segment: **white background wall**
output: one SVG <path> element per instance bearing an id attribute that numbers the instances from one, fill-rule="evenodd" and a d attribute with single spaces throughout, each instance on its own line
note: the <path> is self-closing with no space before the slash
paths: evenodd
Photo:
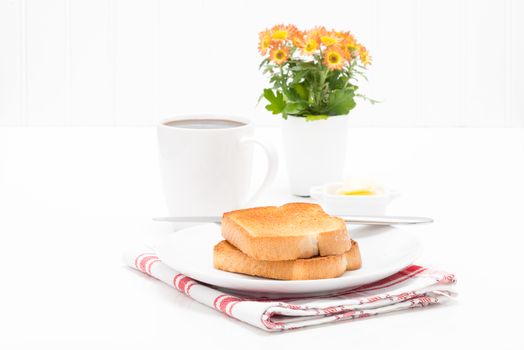
<path id="1" fill-rule="evenodd" d="M 279 22 L 306 27 L 317 25 L 351 30 L 371 51 L 374 61 L 369 73 L 370 82 L 361 89 L 369 95 L 383 101 L 380 105 L 368 106 L 362 102 L 352 114 L 353 126 L 524 126 L 524 2 L 517 0 L 396 0 L 248 1 L 98 0 L 0 0 L 0 125 L 151 125 L 161 118 L 180 113 L 206 112 L 252 116 L 261 124 L 274 123 L 278 119 L 265 112 L 262 105 L 256 107 L 256 101 L 266 81 L 257 69 L 260 58 L 256 50 L 258 31 Z"/>

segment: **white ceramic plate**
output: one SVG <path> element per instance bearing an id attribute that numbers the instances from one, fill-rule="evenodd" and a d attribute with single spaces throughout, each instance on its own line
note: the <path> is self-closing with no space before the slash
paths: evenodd
<path id="1" fill-rule="evenodd" d="M 419 254 L 421 247 L 417 239 L 409 233 L 397 228 L 382 226 L 363 226 L 349 230 L 352 238 L 358 241 L 361 252 L 363 264 L 361 269 L 348 272 L 337 278 L 314 280 L 292 281 L 284 281 L 261 278 L 218 270 L 213 267 L 213 246 L 223 239 L 220 233 L 220 227 L 215 224 L 206 224 L 181 230 L 168 236 L 162 243 L 158 244 L 155 248 L 161 260 L 174 269 L 199 281 L 226 289 L 257 294 L 299 294 L 303 295 L 335 291 L 373 282 L 399 271 L 413 263 Z"/>

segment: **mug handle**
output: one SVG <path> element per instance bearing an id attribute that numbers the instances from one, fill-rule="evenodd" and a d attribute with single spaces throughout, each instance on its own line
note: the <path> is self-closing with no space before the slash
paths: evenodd
<path id="1" fill-rule="evenodd" d="M 262 148 L 266 156 L 268 161 L 268 165 L 266 174 L 262 183 L 260 186 L 246 203 L 245 205 L 248 206 L 255 202 L 266 189 L 274 180 L 276 176 L 278 168 L 278 158 L 277 153 L 273 145 L 265 143 L 253 137 L 245 137 L 240 140 L 240 144 L 252 144 L 257 145 Z"/>

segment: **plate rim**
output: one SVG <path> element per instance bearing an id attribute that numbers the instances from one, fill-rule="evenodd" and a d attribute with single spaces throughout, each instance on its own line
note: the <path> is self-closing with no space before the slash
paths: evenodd
<path id="1" fill-rule="evenodd" d="M 275 291 L 270 293 L 274 294 L 302 294 L 334 291 L 347 288 L 353 288 L 362 285 L 375 282 L 397 272 L 410 265 L 421 255 L 423 248 L 420 239 L 410 232 L 402 232 L 403 235 L 409 236 L 415 247 L 410 254 L 409 263 L 405 262 L 399 263 L 389 269 L 369 274 L 366 279 L 372 279 L 359 284 L 345 287 L 321 288 L 321 286 L 337 281 L 345 280 L 344 275 L 334 278 L 307 280 L 278 280 L 255 276 L 245 275 L 226 271 L 218 270 L 225 275 L 219 277 L 213 276 L 210 278 L 199 278 L 203 275 L 209 275 L 204 271 L 188 272 L 170 265 L 163 257 L 161 246 L 165 246 L 168 242 L 178 235 L 187 233 L 187 231 L 200 230 L 207 228 L 219 229 L 220 225 L 213 223 L 207 223 L 189 227 L 170 233 L 161 239 L 154 245 L 154 249 L 161 260 L 169 267 L 200 282 L 216 287 L 241 292 L 250 291 L 254 293 L 269 293 L 269 292 L 254 290 L 261 288 L 260 283 L 264 284 L 263 288 L 280 287 L 284 287 L 307 288 L 303 285 L 310 283 L 312 289 L 317 289 L 317 291 L 300 292 L 294 291 Z M 244 287 L 235 287 L 223 285 L 229 282 L 246 285 Z M 388 227 L 393 230 L 402 230 L 393 226 Z M 242 278 L 238 276 L 246 276 L 249 278 Z M 352 276 L 346 276 L 347 279 Z"/>

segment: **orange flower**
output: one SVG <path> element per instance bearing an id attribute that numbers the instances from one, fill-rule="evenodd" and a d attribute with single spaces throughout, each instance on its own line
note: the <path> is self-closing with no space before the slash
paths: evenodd
<path id="1" fill-rule="evenodd" d="M 358 48 L 358 45 L 353 35 L 348 32 L 344 33 L 342 33 L 342 41 L 340 44 L 344 50 L 344 51 L 348 60 L 349 59 L 356 57 L 356 52 Z"/>
<path id="2" fill-rule="evenodd" d="M 291 38 L 292 33 L 297 30 L 295 26 L 275 25 L 271 30 L 271 39 L 277 41 L 283 41 Z"/>
<path id="3" fill-rule="evenodd" d="M 259 39 L 258 50 L 261 55 L 265 55 L 270 46 L 271 42 L 271 35 L 270 31 L 266 29 L 266 30 L 263 31 L 259 33 Z"/>
<path id="4" fill-rule="evenodd" d="M 291 38 L 296 35 L 302 32 L 294 25 L 288 25 L 285 27 L 287 27 L 289 34 Z"/>
<path id="5" fill-rule="evenodd" d="M 287 48 L 287 47 L 279 45 L 275 47 L 270 50 L 270 60 L 275 63 L 280 65 L 287 61 L 289 57 L 289 52 Z"/>
<path id="6" fill-rule="evenodd" d="M 362 45 L 358 44 L 358 50 L 361 62 L 365 65 L 367 65 L 371 63 L 371 58 L 367 49 Z"/>
<path id="7" fill-rule="evenodd" d="M 328 68 L 330 70 L 337 70 L 343 68 L 344 65 L 346 61 L 344 57 L 344 55 L 343 51 L 339 48 L 335 46 L 332 46 L 328 48 L 324 54 L 324 63 Z"/>
<path id="8" fill-rule="evenodd" d="M 302 53 L 306 55 L 311 55 L 317 51 L 319 46 L 318 42 L 312 38 L 308 38 L 304 43 L 304 45 L 301 49 Z"/>
<path id="9" fill-rule="evenodd" d="M 321 43 L 327 47 L 328 47 L 339 44 L 342 40 L 340 33 L 333 31 L 328 31 L 330 32 L 325 32 L 320 35 L 320 39 Z"/>
<path id="10" fill-rule="evenodd" d="M 291 40 L 293 44 L 294 45 L 298 48 L 303 48 L 306 44 L 304 38 L 304 33 L 300 31 L 297 28 L 297 30 L 292 32 L 291 36 Z"/>
<path id="11" fill-rule="evenodd" d="M 318 46 L 321 42 L 321 37 L 326 34 L 326 30 L 325 28 L 321 26 L 317 26 L 307 32 L 307 37 L 317 42 Z"/>

